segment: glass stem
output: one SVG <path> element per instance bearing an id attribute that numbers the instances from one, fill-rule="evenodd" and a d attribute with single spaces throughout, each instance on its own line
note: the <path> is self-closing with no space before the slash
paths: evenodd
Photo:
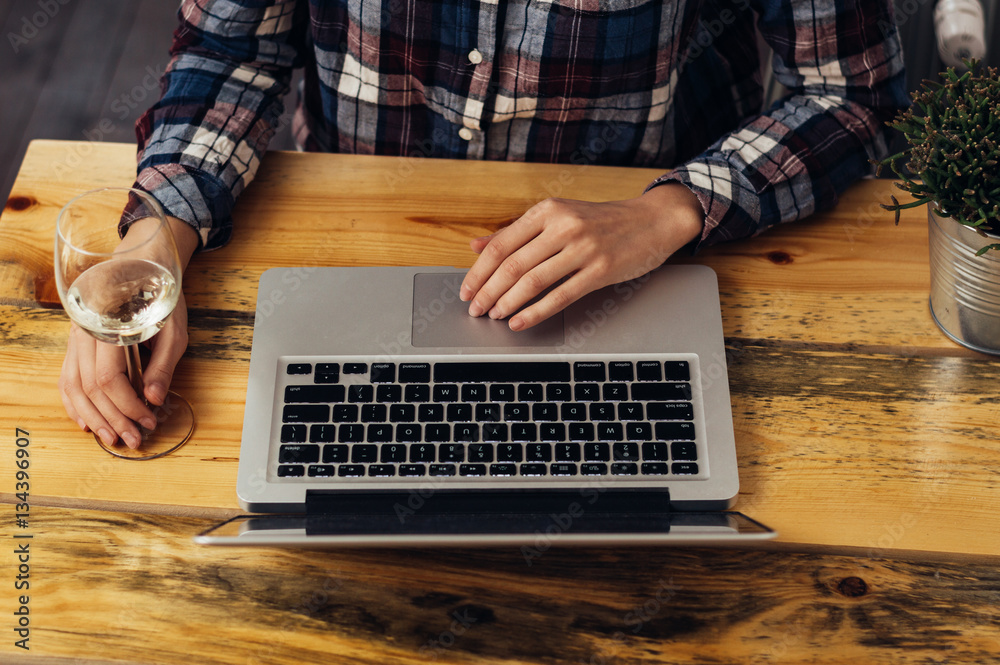
<path id="1" fill-rule="evenodd" d="M 144 391 L 144 386 L 138 344 L 133 344 L 125 347 L 125 357 L 128 377 L 131 385 L 139 397 L 145 402 Z"/>

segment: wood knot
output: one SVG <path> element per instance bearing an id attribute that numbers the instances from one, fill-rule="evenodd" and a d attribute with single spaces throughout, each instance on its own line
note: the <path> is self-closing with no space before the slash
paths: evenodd
<path id="1" fill-rule="evenodd" d="M 867 594 L 869 590 L 867 583 L 863 579 L 853 576 L 842 579 L 837 585 L 838 592 L 847 597 L 855 598 L 863 596 Z"/>
<path id="2" fill-rule="evenodd" d="M 37 200 L 31 197 L 23 196 L 12 196 L 8 198 L 5 208 L 14 211 L 23 211 L 37 204 Z"/>
<path id="3" fill-rule="evenodd" d="M 786 252 L 782 251 L 772 251 L 766 255 L 771 262 L 777 265 L 786 265 L 793 262 L 792 256 Z"/>

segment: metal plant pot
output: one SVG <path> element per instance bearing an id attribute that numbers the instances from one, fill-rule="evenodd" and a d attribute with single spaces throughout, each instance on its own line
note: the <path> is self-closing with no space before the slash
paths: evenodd
<path id="1" fill-rule="evenodd" d="M 979 257 L 975 256 L 976 251 L 986 245 L 1000 242 L 1000 235 L 990 234 L 986 237 L 952 219 L 939 217 L 931 207 L 928 207 L 931 287 L 930 306 L 932 317 L 946 335 L 958 343 L 980 352 L 1000 355 L 1000 252 L 991 250 Z"/>

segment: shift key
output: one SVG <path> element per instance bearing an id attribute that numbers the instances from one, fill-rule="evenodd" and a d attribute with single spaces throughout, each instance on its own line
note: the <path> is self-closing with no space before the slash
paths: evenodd
<path id="1" fill-rule="evenodd" d="M 324 404 L 320 405 L 307 404 L 305 405 L 285 405 L 283 411 L 283 422 L 290 423 L 322 423 L 329 422 L 330 418 L 330 410 L 329 406 Z"/>

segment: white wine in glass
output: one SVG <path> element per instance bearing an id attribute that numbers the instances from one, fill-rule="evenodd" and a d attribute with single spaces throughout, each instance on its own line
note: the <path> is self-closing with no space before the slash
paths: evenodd
<path id="1" fill-rule="evenodd" d="M 57 217 L 54 268 L 59 296 L 69 317 L 81 328 L 100 341 L 123 347 L 129 381 L 139 397 L 143 399 L 143 385 L 138 346 L 158 332 L 175 308 L 181 293 L 181 264 L 172 233 L 159 204 L 147 193 L 127 188 L 104 188 L 83 193 L 65 205 Z M 157 418 L 157 425 L 152 431 L 138 426 L 143 438 L 137 450 L 129 448 L 120 439 L 108 447 L 95 433 L 95 439 L 107 452 L 126 459 L 145 460 L 163 456 L 177 449 L 189 439 L 194 427 L 193 411 L 187 401 L 173 391 L 169 391 L 162 405 L 147 404 Z M 118 239 L 117 222 L 122 218 L 143 221 L 131 227 L 124 240 Z"/>

